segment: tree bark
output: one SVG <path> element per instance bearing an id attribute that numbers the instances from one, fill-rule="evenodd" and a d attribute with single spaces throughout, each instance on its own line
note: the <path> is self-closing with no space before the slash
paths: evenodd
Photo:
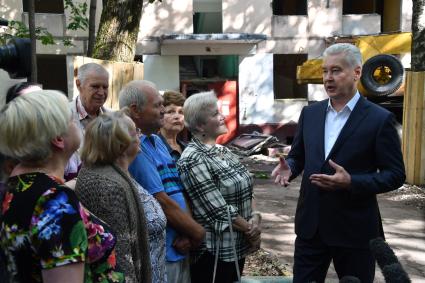
<path id="1" fill-rule="evenodd" d="M 143 1 L 141 0 L 104 0 L 102 13 L 95 45 L 93 55 L 94 58 L 114 61 L 132 62 L 134 59 L 139 28 L 142 11 Z"/>
<path id="2" fill-rule="evenodd" d="M 413 72 L 425 71 L 425 0 L 413 0 L 412 23 L 412 36 L 411 59 L 411 68 Z"/>
<path id="3" fill-rule="evenodd" d="M 90 0 L 89 17 L 88 36 L 88 45 L 87 56 L 90 57 L 93 55 L 93 51 L 95 43 L 95 31 L 96 33 L 95 26 L 95 21 L 97 6 L 97 0 Z"/>
<path id="4" fill-rule="evenodd" d="M 34 0 L 27 0 L 28 2 L 28 23 L 29 31 L 31 46 L 31 72 L 30 81 L 36 83 L 38 79 L 37 72 L 37 66 L 36 47 L 36 43 L 35 22 L 35 5 Z"/>

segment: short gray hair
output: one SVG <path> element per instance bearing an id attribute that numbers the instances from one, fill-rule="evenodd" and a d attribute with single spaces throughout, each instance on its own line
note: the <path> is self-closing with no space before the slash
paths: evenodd
<path id="1" fill-rule="evenodd" d="M 21 161 L 32 162 L 41 162 L 48 158 L 52 153 L 51 142 L 53 139 L 66 133 L 68 130 L 71 119 L 71 113 L 66 96 L 61 92 L 50 90 L 40 90 L 27 95 L 22 95 L 14 99 L 3 107 L 0 111 L 0 151 L 1 153 Z"/>
<path id="2" fill-rule="evenodd" d="M 184 119 L 185 125 L 190 131 L 196 133 L 197 131 L 197 127 L 206 122 L 206 114 L 205 109 L 213 106 L 217 106 L 218 99 L 213 91 L 209 91 L 207 92 L 202 92 L 194 94 L 187 98 L 183 106 Z"/>
<path id="3" fill-rule="evenodd" d="M 142 109 L 146 102 L 146 96 L 145 92 L 147 88 L 152 88 L 156 90 L 155 84 L 149 81 L 145 80 L 133 80 L 125 85 L 121 90 L 119 94 L 119 105 L 120 109 L 125 107 L 129 107 L 133 104 L 136 104 L 137 109 Z"/>
<path id="4" fill-rule="evenodd" d="M 347 63 L 352 67 L 362 66 L 362 56 L 360 51 L 359 48 L 352 44 L 346 43 L 339 43 L 332 45 L 327 48 L 326 49 L 323 54 L 323 58 L 329 55 L 334 55 L 343 53 L 345 56 L 344 58 Z"/>
<path id="5" fill-rule="evenodd" d="M 101 65 L 96 63 L 87 63 L 82 65 L 78 68 L 77 77 L 77 78 L 80 82 L 82 84 L 90 73 L 100 74 L 105 75 L 109 78 L 109 74 L 105 68 Z"/>

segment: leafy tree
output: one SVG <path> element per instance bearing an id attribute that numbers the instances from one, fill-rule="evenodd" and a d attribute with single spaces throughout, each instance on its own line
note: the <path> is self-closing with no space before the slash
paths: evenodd
<path id="1" fill-rule="evenodd" d="M 412 36 L 411 59 L 411 67 L 412 71 L 416 72 L 421 71 L 425 71 L 425 0 L 413 0 L 412 23 Z"/>
<path id="2" fill-rule="evenodd" d="M 136 49 L 137 37 L 139 31 L 142 12 L 143 0 L 103 0 L 103 8 L 100 21 L 99 28 L 94 49 L 93 56 L 95 58 L 107 60 L 128 62 L 132 62 L 134 59 Z M 149 0 L 149 3 L 153 3 L 155 0 Z M 162 2 L 162 0 L 156 0 L 158 1 Z"/>

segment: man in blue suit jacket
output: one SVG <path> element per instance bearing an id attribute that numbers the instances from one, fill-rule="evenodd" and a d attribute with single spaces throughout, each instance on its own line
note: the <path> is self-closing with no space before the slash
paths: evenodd
<path id="1" fill-rule="evenodd" d="M 329 99 L 309 105 L 302 110 L 296 135 L 286 161 L 282 160 L 273 172 L 277 182 L 285 186 L 294 178 L 303 172 L 302 181 L 295 219 L 295 229 L 296 235 L 294 259 L 294 282 L 324 282 L 331 259 L 339 277 L 350 276 L 358 277 L 363 282 L 373 282 L 375 271 L 375 261 L 369 249 L 369 241 L 374 238 L 384 236 L 376 195 L 396 189 L 402 185 L 405 179 L 405 174 L 398 133 L 394 126 L 395 120 L 392 113 L 368 101 L 359 94 L 356 87 L 361 75 L 361 55 L 358 48 L 350 44 L 335 44 L 325 49 L 323 64 L 323 82 Z"/>

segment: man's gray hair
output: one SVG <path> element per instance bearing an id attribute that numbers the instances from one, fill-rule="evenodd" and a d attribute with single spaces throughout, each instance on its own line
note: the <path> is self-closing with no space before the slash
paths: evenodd
<path id="1" fill-rule="evenodd" d="M 206 115 L 209 114 L 205 110 L 211 107 L 216 107 L 218 99 L 213 91 L 206 92 L 202 92 L 194 94 L 187 98 L 183 106 L 184 119 L 185 125 L 191 132 L 196 133 L 197 131 L 197 127 L 201 125 L 206 122 Z"/>
<path id="2" fill-rule="evenodd" d="M 101 75 L 106 75 L 109 79 L 109 74 L 105 68 L 101 65 L 96 63 L 87 63 L 82 65 L 78 68 L 77 77 L 78 81 L 79 80 L 82 85 L 84 82 L 88 75 L 88 74 L 93 73 Z"/>
<path id="3" fill-rule="evenodd" d="M 344 54 L 346 62 L 352 67 L 362 66 L 362 56 L 360 51 L 359 48 L 352 44 L 346 43 L 339 43 L 332 45 L 327 48 L 326 49 L 323 54 L 323 58 L 329 55 Z"/>
<path id="4" fill-rule="evenodd" d="M 150 88 L 156 89 L 155 84 L 149 81 L 145 80 L 133 80 L 125 85 L 121 90 L 119 94 L 119 105 L 120 109 L 125 107 L 129 107 L 134 103 L 138 109 L 142 109 L 146 102 L 146 95 L 145 91 Z"/>

